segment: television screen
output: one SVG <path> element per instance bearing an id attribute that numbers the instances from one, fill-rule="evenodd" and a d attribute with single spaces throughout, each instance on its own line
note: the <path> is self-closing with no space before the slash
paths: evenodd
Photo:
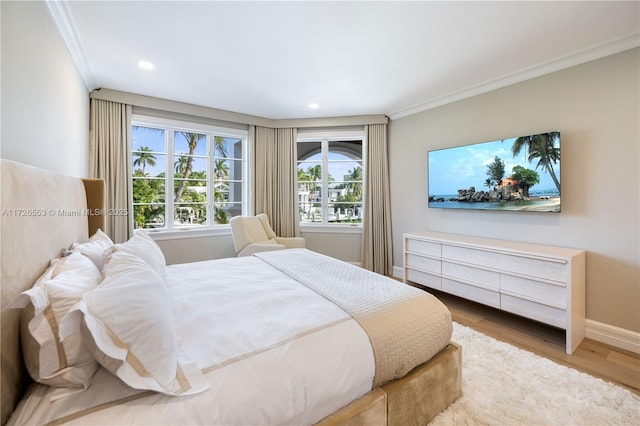
<path id="1" fill-rule="evenodd" d="M 560 131 L 543 133 L 443 149 L 429 151 L 427 155 L 428 169 L 428 207 L 433 208 L 551 212 L 561 212 L 560 157 Z"/>

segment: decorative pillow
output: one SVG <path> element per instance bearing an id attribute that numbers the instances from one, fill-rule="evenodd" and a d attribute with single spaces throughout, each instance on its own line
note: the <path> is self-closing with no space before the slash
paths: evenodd
<path id="1" fill-rule="evenodd" d="M 98 229 L 94 235 L 85 243 L 74 243 L 72 249 L 78 251 L 89 258 L 96 266 L 101 271 L 102 271 L 105 261 L 114 245 L 113 241 L 102 230 Z"/>
<path id="2" fill-rule="evenodd" d="M 127 242 L 118 244 L 115 245 L 115 250 L 131 254 L 136 256 L 143 260 L 152 267 L 164 281 L 166 266 L 166 260 L 160 248 L 154 240 L 143 230 L 135 230 L 133 235 Z"/>
<path id="3" fill-rule="evenodd" d="M 138 257 L 122 251 L 115 251 L 105 265 L 103 282 L 94 290 L 84 294 L 82 300 L 75 305 L 61 326 L 60 334 L 65 342 L 68 331 L 66 325 L 76 323 L 74 317 L 80 317 L 82 321 L 81 329 L 86 343 L 94 357 L 102 366 L 133 388 L 151 390 L 170 395 L 188 395 L 206 390 L 209 386 L 197 365 L 193 363 L 182 363 L 178 361 L 174 321 L 170 304 L 163 280 L 148 264 Z"/>
<path id="4" fill-rule="evenodd" d="M 10 307 L 25 307 L 21 315 L 21 339 L 26 367 L 33 379 L 38 382 L 55 387 L 80 387 L 87 388 L 98 365 L 87 348 L 83 347 L 79 327 L 69 324 L 69 337 L 61 343 L 58 332 L 61 322 L 72 306 L 80 300 L 84 293 L 97 287 L 102 277 L 97 268 L 89 259 L 78 252 L 74 252 L 65 257 L 53 260 L 48 268 L 37 281 L 32 288 L 20 294 Z"/>

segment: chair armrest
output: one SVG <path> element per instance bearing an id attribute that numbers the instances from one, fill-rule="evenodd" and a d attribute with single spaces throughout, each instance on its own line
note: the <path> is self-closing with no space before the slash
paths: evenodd
<path id="1" fill-rule="evenodd" d="M 238 253 L 237 257 L 246 256 L 250 256 L 255 253 L 267 251 L 271 251 L 282 250 L 286 248 L 283 244 L 265 243 L 253 243 L 250 244 Z"/>
<path id="2" fill-rule="evenodd" d="M 289 249 L 294 248 L 305 248 L 305 239 L 302 237 L 276 237 L 275 239 L 278 243 L 283 245 L 287 248 Z"/>

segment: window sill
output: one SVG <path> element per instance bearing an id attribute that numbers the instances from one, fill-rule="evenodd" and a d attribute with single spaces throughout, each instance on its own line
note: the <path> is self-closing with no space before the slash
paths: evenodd
<path id="1" fill-rule="evenodd" d="M 156 241 L 214 237 L 225 236 L 231 236 L 231 231 L 230 227 L 221 227 L 200 229 L 183 229 L 161 230 L 156 230 L 146 229 L 147 233 Z M 362 226 L 358 225 L 300 225 L 300 233 L 346 234 L 362 234 Z"/>
<path id="2" fill-rule="evenodd" d="M 362 234 L 362 225 L 314 225 L 306 224 L 304 225 L 300 225 L 300 229 L 301 233 L 313 233 L 336 234 Z"/>
<path id="3" fill-rule="evenodd" d="M 153 239 L 158 241 L 194 238 L 201 238 L 223 236 L 231 235 L 231 228 L 228 226 L 221 226 L 216 228 L 192 229 L 183 229 L 161 230 L 147 230 L 147 232 Z"/>

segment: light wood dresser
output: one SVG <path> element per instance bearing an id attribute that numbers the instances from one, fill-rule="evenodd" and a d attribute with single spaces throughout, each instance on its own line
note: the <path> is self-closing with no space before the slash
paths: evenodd
<path id="1" fill-rule="evenodd" d="M 572 354 L 585 336 L 585 252 L 581 250 L 551 246 L 432 232 L 413 232 L 403 234 L 404 248 L 404 280 L 449 293 L 566 330 L 566 352 Z"/>

